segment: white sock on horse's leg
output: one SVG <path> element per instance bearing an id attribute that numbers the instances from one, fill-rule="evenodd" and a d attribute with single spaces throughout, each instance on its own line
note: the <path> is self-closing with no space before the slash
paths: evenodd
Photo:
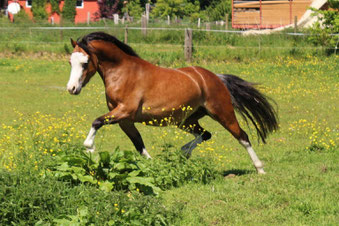
<path id="1" fill-rule="evenodd" d="M 85 148 L 86 146 L 87 151 L 92 152 L 94 152 L 95 148 L 94 143 L 95 136 L 97 131 L 93 126 L 90 130 L 88 135 L 86 139 L 83 144 L 84 144 Z"/>
<path id="2" fill-rule="evenodd" d="M 151 156 L 150 155 L 144 147 L 141 154 L 147 158 L 147 159 L 151 159 Z"/>
<path id="3" fill-rule="evenodd" d="M 259 174 L 265 174 L 265 171 L 264 171 L 262 162 L 259 159 L 249 142 L 243 140 L 239 140 L 240 144 L 245 147 L 253 163 Z"/>

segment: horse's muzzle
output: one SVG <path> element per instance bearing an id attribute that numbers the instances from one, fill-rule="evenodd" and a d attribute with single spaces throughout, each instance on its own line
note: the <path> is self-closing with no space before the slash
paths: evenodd
<path id="1" fill-rule="evenodd" d="M 81 90 L 81 87 L 77 88 L 74 86 L 72 87 L 68 87 L 67 89 L 69 93 L 73 95 L 77 95 L 80 94 Z"/>

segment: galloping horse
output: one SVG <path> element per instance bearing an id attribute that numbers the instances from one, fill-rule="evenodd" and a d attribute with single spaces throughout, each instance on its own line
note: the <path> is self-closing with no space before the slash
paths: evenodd
<path id="1" fill-rule="evenodd" d="M 82 88 L 88 83 L 93 75 L 98 72 L 102 79 L 105 86 L 106 99 L 109 112 L 99 117 L 94 121 L 84 144 L 88 151 L 94 151 L 94 140 L 96 133 L 103 125 L 118 123 L 121 128 L 131 140 L 138 151 L 147 158 L 151 158 L 145 147 L 141 136 L 133 123 L 138 122 L 145 122 L 157 126 L 166 126 L 166 118 L 172 118 L 172 123 L 195 136 L 194 140 L 183 146 L 182 150 L 190 157 L 191 152 L 198 144 L 211 138 L 211 134 L 200 126 L 198 120 L 207 115 L 218 122 L 233 135 L 248 152 L 258 173 L 265 173 L 263 166 L 253 149 L 247 135 L 240 127 L 235 115 L 234 108 L 238 110 L 244 118 L 248 118 L 254 125 L 259 136 L 264 143 L 267 134 L 278 128 L 276 112 L 264 96 L 249 83 L 233 75 L 215 74 L 201 67 L 189 67 L 172 69 L 156 66 L 140 58 L 131 48 L 114 37 L 103 32 L 93 32 L 76 41 L 71 39 L 71 43 L 74 49 L 70 59 L 71 68 L 70 79 L 67 85 L 68 93 L 76 95 L 80 93 Z M 190 109 L 186 114 L 181 113 L 184 106 Z"/>

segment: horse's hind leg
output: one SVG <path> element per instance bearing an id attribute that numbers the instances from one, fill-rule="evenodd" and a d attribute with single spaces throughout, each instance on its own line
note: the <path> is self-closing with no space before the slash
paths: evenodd
<path id="1" fill-rule="evenodd" d="M 210 139 L 211 137 L 211 133 L 210 133 L 200 126 L 199 122 L 198 121 L 199 119 L 206 115 L 206 111 L 203 109 L 199 109 L 198 111 L 194 113 L 188 118 L 185 121 L 179 128 L 185 131 L 190 133 L 195 136 L 195 139 L 182 146 L 181 150 L 186 154 L 187 158 L 189 158 L 191 154 L 193 149 L 197 147 L 197 145 L 201 143 Z"/>
<path id="2" fill-rule="evenodd" d="M 261 174 L 265 174 L 265 171 L 264 171 L 262 162 L 260 161 L 252 147 L 247 134 L 241 129 L 235 115 L 233 107 L 230 101 L 229 100 L 228 104 L 224 104 L 227 101 L 223 100 L 219 102 L 223 104 L 207 104 L 207 109 L 211 117 L 217 121 L 233 135 L 239 142 L 243 147 L 245 147 L 258 173 Z"/>

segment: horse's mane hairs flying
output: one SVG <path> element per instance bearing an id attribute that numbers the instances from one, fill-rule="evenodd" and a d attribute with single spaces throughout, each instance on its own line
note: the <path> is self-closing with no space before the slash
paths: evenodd
<path id="1" fill-rule="evenodd" d="M 96 40 L 100 40 L 113 43 L 114 44 L 124 52 L 129 55 L 132 56 L 139 57 L 133 49 L 129 46 L 120 41 L 116 38 L 115 37 L 104 32 L 93 32 L 77 40 L 77 44 L 89 54 L 90 53 L 89 48 L 88 46 L 89 42 Z"/>

